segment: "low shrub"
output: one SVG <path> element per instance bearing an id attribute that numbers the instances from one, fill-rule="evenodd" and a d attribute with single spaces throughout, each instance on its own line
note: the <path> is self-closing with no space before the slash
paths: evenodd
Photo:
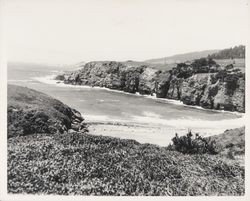
<path id="1" fill-rule="evenodd" d="M 219 152 L 219 148 L 216 144 L 215 140 L 211 140 L 211 138 L 206 138 L 202 137 L 197 133 L 196 132 L 195 137 L 192 136 L 194 136 L 190 130 L 186 135 L 182 136 L 179 137 L 177 133 L 176 132 L 176 136 L 172 139 L 173 144 L 168 145 L 168 149 L 173 150 L 175 150 L 185 154 L 202 154 L 206 153 L 211 154 L 218 154 Z"/>

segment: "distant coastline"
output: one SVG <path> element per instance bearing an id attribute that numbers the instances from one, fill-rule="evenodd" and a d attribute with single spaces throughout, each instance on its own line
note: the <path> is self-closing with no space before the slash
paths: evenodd
<path id="1" fill-rule="evenodd" d="M 210 111 L 220 113 L 227 113 L 236 115 L 240 117 L 244 117 L 244 113 L 239 112 L 235 111 L 219 110 L 204 108 L 200 106 L 188 105 L 184 104 L 182 101 L 178 100 L 171 99 L 165 98 L 158 98 L 154 95 L 155 96 L 149 95 L 145 95 L 137 93 L 131 93 L 114 89 L 112 89 L 105 87 L 94 86 L 84 85 L 76 85 L 66 84 L 62 81 L 57 80 L 55 79 L 57 75 L 58 74 L 52 74 L 54 75 L 50 75 L 42 77 L 33 77 L 33 79 L 46 84 L 50 84 L 54 85 L 58 87 L 77 88 L 103 90 L 111 91 L 113 92 L 125 94 L 133 96 L 141 96 L 147 98 L 163 101 L 170 104 L 179 105 L 192 108 L 206 111 Z"/>

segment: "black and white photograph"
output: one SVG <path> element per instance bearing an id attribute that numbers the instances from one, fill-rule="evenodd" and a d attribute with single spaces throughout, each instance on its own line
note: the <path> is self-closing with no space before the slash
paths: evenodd
<path id="1" fill-rule="evenodd" d="M 245 152 L 247 125 L 247 55 L 249 16 L 249 0 L 244 0 L 1 0 L 1 7 L 1 105 L 1 173 L 1 200 L 14 200 L 28 197 L 34 199 L 49 196 L 55 196 L 75 198 L 106 197 L 114 199 L 121 196 L 137 197 L 150 196 L 158 197 L 201 196 L 209 198 L 234 196 L 241 200 L 246 199 L 247 191 L 246 179 L 247 161 Z"/>

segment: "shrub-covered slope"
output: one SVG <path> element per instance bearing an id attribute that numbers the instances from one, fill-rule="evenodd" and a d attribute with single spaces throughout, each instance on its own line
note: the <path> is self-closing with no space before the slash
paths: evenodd
<path id="1" fill-rule="evenodd" d="M 42 133 L 53 134 L 58 132 L 61 133 L 66 132 L 70 129 L 78 131 L 81 130 L 85 133 L 86 127 L 83 118 L 79 112 L 67 106 L 61 102 L 47 95 L 37 91 L 23 87 L 19 86 L 12 85 L 8 85 L 8 137 L 33 134 L 36 133 Z"/>
<path id="2" fill-rule="evenodd" d="M 233 162 L 237 162 L 244 166 L 245 144 L 245 126 L 240 128 L 233 129 L 227 130 L 221 134 L 208 137 L 203 137 L 196 133 L 195 134 L 190 131 L 185 135 L 181 136 L 176 135 L 172 140 L 172 143 L 168 147 L 169 150 L 175 150 L 183 153 L 192 154 L 203 154 L 201 153 L 217 154 L 226 160 Z"/>
<path id="3" fill-rule="evenodd" d="M 152 64 L 166 64 L 164 63 L 172 64 L 179 63 L 183 62 L 190 61 L 204 57 L 208 57 L 206 56 L 211 55 L 220 51 L 220 50 L 216 49 L 218 50 L 208 50 L 202 51 L 192 52 L 181 54 L 179 54 L 167 57 L 158 58 L 147 60 L 145 61 Z"/>
<path id="4" fill-rule="evenodd" d="M 212 136 L 211 139 L 216 141 L 218 148 L 219 146 L 221 150 L 220 155 L 222 155 L 228 157 L 232 159 L 235 159 L 244 157 L 245 153 L 245 127 L 241 127 L 241 128 L 226 130 L 223 134 Z M 242 162 L 244 163 L 244 159 Z"/>
<path id="5" fill-rule="evenodd" d="M 232 48 L 224 49 L 212 54 L 208 55 L 209 58 L 218 59 L 228 59 L 241 58 L 245 58 L 245 46 L 241 45 L 237 46 L 236 46 Z"/>
<path id="6" fill-rule="evenodd" d="M 232 165 L 225 163 L 218 156 L 204 155 L 187 155 L 149 144 L 141 144 L 133 140 L 123 140 L 115 138 L 72 133 L 68 134 L 49 136 L 38 136 L 34 135 L 30 136 L 11 138 L 8 143 L 8 191 L 11 193 L 36 193 L 55 194 L 104 195 L 173 195 L 177 196 L 186 195 L 244 195 L 244 168 L 236 164 Z"/>

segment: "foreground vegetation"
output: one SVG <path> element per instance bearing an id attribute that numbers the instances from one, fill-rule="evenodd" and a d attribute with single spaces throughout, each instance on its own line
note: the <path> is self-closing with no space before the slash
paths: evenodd
<path id="1" fill-rule="evenodd" d="M 241 127 L 239 128 L 227 130 L 221 134 L 208 137 L 203 137 L 198 134 L 200 133 L 192 133 L 191 130 L 185 135 L 181 136 L 176 135 L 172 140 L 172 141 L 167 148 L 168 150 L 177 151 L 186 154 L 203 154 L 205 153 L 219 156 L 223 159 L 227 160 L 227 162 L 236 162 L 243 166 L 244 166 L 245 144 L 245 127 Z"/>
<path id="2" fill-rule="evenodd" d="M 179 137 L 178 134 L 172 139 L 173 144 L 170 144 L 168 147 L 169 150 L 174 150 L 178 151 L 182 153 L 191 154 L 202 154 L 206 153 L 211 154 L 218 154 L 220 150 L 216 143 L 215 140 L 211 140 L 211 138 L 205 138 L 196 133 L 194 138 L 194 135 L 190 130 L 186 135 L 182 136 Z"/>
<path id="3" fill-rule="evenodd" d="M 241 164 L 244 165 L 245 145 L 245 127 L 240 127 L 242 128 L 239 128 L 227 130 L 222 134 L 213 136 L 211 138 L 212 141 L 216 141 L 217 148 L 218 146 L 219 148 L 219 154 L 221 157 L 225 157 L 231 159 L 240 161 Z"/>
<path id="4" fill-rule="evenodd" d="M 53 136 L 39 135 L 35 135 L 11 138 L 8 143 L 8 191 L 11 193 L 27 193 L 60 194 L 66 195 L 70 194 L 91 195 L 198 195 L 244 195 L 244 168 L 236 164 L 232 165 L 223 162 L 219 157 L 205 154 L 203 155 L 188 155 L 149 144 L 141 144 L 133 140 L 124 140 L 108 137 L 77 133 L 69 134 L 57 134 Z"/>

